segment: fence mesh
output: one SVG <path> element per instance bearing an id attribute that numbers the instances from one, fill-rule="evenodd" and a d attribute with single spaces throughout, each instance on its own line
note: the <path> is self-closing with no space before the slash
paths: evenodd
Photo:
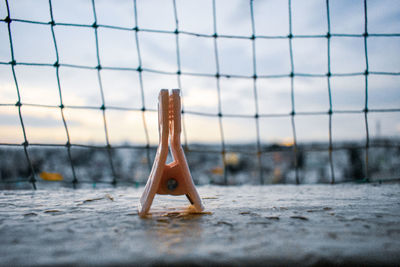
<path id="1" fill-rule="evenodd" d="M 263 146 L 261 139 L 260 126 L 260 118 L 290 117 L 293 142 L 291 149 L 296 183 L 300 183 L 299 172 L 299 153 L 306 151 L 327 151 L 329 155 L 330 181 L 335 184 L 335 169 L 333 161 L 333 150 L 348 149 L 349 145 L 340 145 L 334 146 L 332 138 L 332 117 L 336 114 L 362 114 L 364 118 L 365 130 L 365 144 L 361 146 L 352 144 L 353 148 L 364 150 L 364 181 L 369 181 L 369 153 L 370 147 L 400 147 L 397 143 L 371 143 L 369 131 L 369 113 L 395 113 L 400 112 L 400 108 L 387 108 L 375 109 L 369 108 L 368 94 L 369 92 L 368 83 L 370 75 L 383 76 L 399 76 L 400 72 L 371 71 L 369 67 L 368 39 L 372 37 L 381 38 L 400 38 L 400 33 L 372 33 L 368 32 L 367 0 L 363 0 L 364 22 L 364 33 L 360 34 L 336 33 L 331 33 L 331 23 L 330 0 L 325 1 L 327 25 L 327 33 L 322 35 L 298 35 L 293 33 L 292 10 L 292 1 L 288 0 L 289 35 L 258 35 L 255 20 L 253 0 L 248 1 L 248 6 L 251 18 L 251 31 L 249 35 L 226 35 L 218 33 L 216 0 L 212 0 L 213 34 L 208 34 L 185 31 L 180 29 L 178 10 L 176 1 L 172 0 L 175 24 L 175 31 L 142 28 L 138 19 L 137 1 L 133 0 L 134 12 L 133 16 L 135 24 L 133 28 L 99 24 L 97 19 L 96 6 L 96 0 L 91 0 L 94 20 L 92 24 L 62 23 L 54 21 L 52 0 L 48 2 L 49 6 L 50 22 L 45 22 L 13 18 L 8 0 L 5 0 L 6 12 L 6 17 L 0 21 L 7 25 L 9 46 L 11 55 L 11 62 L 0 62 L 0 65 L 10 66 L 18 97 L 16 103 L 0 103 L 0 106 L 17 108 L 20 125 L 24 140 L 23 144 L 7 143 L 0 143 L 0 147 L 12 146 L 17 147 L 22 147 L 30 172 L 28 179 L 22 178 L 18 181 L 29 181 L 34 189 L 36 188 L 37 174 L 31 159 L 32 147 L 58 147 L 65 148 L 72 175 L 72 185 L 82 182 L 76 171 L 76 165 L 71 148 L 99 149 L 107 151 L 108 162 L 112 177 L 110 183 L 114 185 L 118 183 L 119 179 L 113 158 L 113 151 L 120 149 L 145 150 L 147 157 L 147 165 L 151 165 L 151 151 L 155 149 L 150 143 L 148 127 L 146 123 L 146 113 L 157 111 L 146 106 L 143 79 L 143 73 L 154 73 L 176 77 L 179 87 L 185 95 L 185 89 L 182 85 L 182 76 L 210 77 L 215 79 L 218 99 L 217 114 L 206 112 L 192 111 L 185 109 L 184 101 L 182 110 L 184 145 L 185 153 L 219 153 L 223 164 L 224 185 L 228 183 L 226 152 L 235 152 L 235 148 L 227 148 L 223 120 L 227 118 L 243 118 L 255 121 L 256 151 L 237 151 L 256 158 L 259 181 L 262 185 L 265 180 L 262 159 L 265 155 L 283 149 Z M 12 23 L 50 25 L 56 59 L 55 63 L 32 63 L 15 61 Z M 36 67 L 54 67 L 58 87 L 59 105 L 50 105 L 27 103 L 21 98 L 18 76 L 14 68 L 18 65 Z M 92 29 L 94 33 L 97 62 L 97 66 L 68 64 L 61 62 L 58 49 L 59 42 L 54 31 L 55 26 Z M 50 143 L 33 143 L 28 140 L 24 123 L 24 117 L 21 112 L 22 106 L 37 108 L 59 109 L 67 138 L 67 142 L 63 145 Z M 101 106 L 97 107 L 77 105 L 65 105 L 63 99 L 63 92 L 60 80 L 60 68 L 97 70 L 98 87 L 101 97 Z M 137 68 L 105 66 L 101 62 L 98 32 L 99 28 L 132 32 L 136 43 L 138 63 Z M 102 70 L 128 71 L 137 74 L 139 80 L 141 97 L 141 108 L 130 108 L 119 106 L 106 105 L 102 76 Z M 76 144 L 71 141 L 68 123 L 64 115 L 65 109 L 92 110 L 101 109 L 106 146 Z M 166 71 L 143 67 L 142 60 L 140 32 L 145 32 L 175 36 L 176 50 L 176 71 Z M 146 143 L 142 145 L 111 145 L 109 138 L 109 130 L 106 113 L 111 110 L 120 111 L 137 111 L 141 113 Z M 212 39 L 216 71 L 214 74 L 182 71 L 181 62 L 180 38 L 184 35 L 199 38 Z M 287 40 L 289 45 L 290 67 L 290 73 L 267 75 L 260 75 L 257 70 L 256 52 L 257 48 L 256 41 L 261 39 L 276 39 Z M 363 40 L 364 46 L 365 72 L 335 73 L 331 71 L 331 41 L 335 38 L 359 38 Z M 329 102 L 329 109 L 325 112 L 302 112 L 296 111 L 295 98 L 295 77 L 325 78 L 327 83 Z M 252 93 L 254 101 L 254 114 L 233 114 L 223 113 L 221 102 L 221 78 L 232 78 L 248 80 L 252 80 Z M 252 66 L 252 75 L 246 75 L 222 73 L 220 67 L 219 39 L 250 40 L 251 44 Z M 293 50 L 295 39 L 325 39 L 327 44 L 326 58 L 327 58 L 326 74 L 304 73 L 296 72 Z M 291 113 L 261 113 L 259 108 L 258 85 L 257 81 L 278 78 L 290 78 Z M 365 82 L 364 97 L 364 108 L 360 110 L 335 110 L 332 104 L 331 77 L 349 77 L 359 76 L 364 77 Z M 188 141 L 186 119 L 187 114 L 206 117 L 214 117 L 218 119 L 221 149 L 217 150 L 198 149 L 189 145 Z M 321 146 L 299 147 L 297 139 L 295 116 L 309 116 L 317 115 L 328 116 L 329 120 L 328 147 Z"/>

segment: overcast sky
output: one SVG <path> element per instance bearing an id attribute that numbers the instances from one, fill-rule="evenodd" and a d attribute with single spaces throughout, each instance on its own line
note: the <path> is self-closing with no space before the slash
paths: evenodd
<path id="1" fill-rule="evenodd" d="M 31 24 L 13 21 L 11 25 L 16 62 L 55 63 L 56 57 L 50 25 Z M 16 75 L 20 89 L 22 103 L 53 105 L 60 105 L 55 67 L 16 66 Z M 94 28 L 58 26 L 54 27 L 61 64 L 97 66 Z M 138 68 L 138 61 L 134 31 L 98 28 L 101 66 Z M 60 67 L 60 78 L 64 106 L 85 105 L 98 107 L 102 105 L 96 71 Z M 106 106 L 143 108 L 138 72 L 132 71 L 101 70 Z M 66 136 L 59 109 L 22 106 L 22 112 L 29 142 L 66 143 Z M 177 72 L 175 34 L 138 32 L 143 68 L 172 72 Z M 180 34 L 179 38 L 182 72 L 216 74 L 216 67 L 213 39 Z M 218 114 L 218 97 L 215 77 L 208 77 L 181 75 L 184 110 Z M 220 73 L 232 75 L 253 75 L 251 39 L 218 38 Z M 327 24 L 325 0 L 292 0 L 292 27 L 294 35 L 322 35 L 327 33 Z M 327 74 L 327 38 L 294 38 L 293 43 L 294 69 L 296 73 Z M 256 39 L 257 75 L 289 74 L 291 70 L 288 39 Z M 364 38 L 332 37 L 331 42 L 331 73 L 365 72 Z M 289 35 L 288 1 L 254 0 L 255 31 L 257 35 Z M 105 143 L 101 110 L 66 109 L 65 113 L 72 143 Z M 251 26 L 249 1 L 216 0 L 217 34 L 251 36 Z M 255 115 L 255 108 L 252 79 L 220 78 L 222 113 Z M 329 108 L 327 78 L 294 77 L 295 112 L 327 112 Z M 140 144 L 146 142 L 141 111 L 126 111 L 106 110 L 111 144 L 129 143 Z M 279 114 L 291 112 L 290 79 L 286 78 L 257 79 L 259 114 Z M 179 30 L 213 35 L 212 1 L 176 0 Z M 362 0 L 331 0 L 330 7 L 332 33 L 362 34 L 364 30 L 364 8 Z M 333 110 L 364 110 L 365 80 L 363 76 L 331 77 Z M 400 72 L 400 37 L 368 37 L 369 71 Z M 368 33 L 400 33 L 400 0 L 369 0 L 368 5 Z M 175 31 L 173 1 L 137 0 L 139 28 Z M 369 75 L 369 109 L 400 108 L 400 76 Z M 133 1 L 115 1 L 95 0 L 98 24 L 119 26 L 133 28 L 135 24 Z M 90 0 L 52 0 L 55 23 L 93 24 L 94 18 Z M 218 118 L 186 114 L 184 118 L 189 142 L 220 142 Z M 364 114 L 334 114 L 333 119 L 333 141 L 365 139 Z M 328 115 L 299 116 L 295 119 L 298 141 L 328 141 Z M 46 22 L 50 21 L 48 0 L 9 0 L 11 18 Z M 262 142 L 290 142 L 292 138 L 290 117 L 260 118 L 260 131 Z M 247 118 L 223 118 L 224 135 L 228 143 L 243 142 L 254 142 L 256 138 L 255 120 Z M 145 108 L 156 109 L 158 92 L 162 88 L 178 88 L 177 76 L 143 72 Z M 0 143 L 19 143 L 23 141 L 17 108 L 0 106 Z M 377 136 L 379 127 L 381 136 L 400 137 L 400 113 L 370 113 L 368 117 L 372 137 Z M 10 65 L 0 65 L 0 104 L 16 104 L 17 96 Z M 0 62 L 11 62 L 7 24 L 0 22 Z M 145 115 L 152 145 L 158 142 L 157 113 L 149 111 Z M 0 2 L 0 17 L 5 18 L 7 14 L 4 2 Z"/>

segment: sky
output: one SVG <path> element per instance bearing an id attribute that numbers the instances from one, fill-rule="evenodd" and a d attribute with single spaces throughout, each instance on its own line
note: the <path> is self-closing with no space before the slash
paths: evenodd
<path id="1" fill-rule="evenodd" d="M 140 109 L 143 105 L 150 110 L 157 109 L 157 95 L 161 88 L 179 88 L 176 75 L 143 72 L 144 104 L 142 100 L 138 71 L 104 70 L 100 71 L 106 106 Z M 50 26 L 12 21 L 11 27 L 16 62 L 54 64 L 56 57 Z M 54 29 L 61 63 L 96 67 L 97 63 L 94 28 L 56 25 Z M 23 103 L 60 106 L 55 67 L 17 66 L 15 70 Z M 96 70 L 86 70 L 60 66 L 60 81 L 64 106 L 90 106 L 99 108 L 102 104 Z M 139 63 L 134 32 L 100 27 L 98 31 L 101 66 L 137 68 Z M 28 140 L 32 143 L 54 143 L 65 144 L 67 138 L 59 109 L 27 106 L 21 108 Z M 0 63 L 0 143 L 22 143 L 23 139 L 17 107 L 1 105 L 17 103 L 17 94 L 10 66 Z M 143 68 L 172 72 L 178 71 L 174 34 L 138 32 Z M 179 34 L 182 73 L 203 73 L 215 75 L 216 67 L 213 38 Z M 181 75 L 182 95 L 185 111 L 218 114 L 218 95 L 215 77 Z M 106 144 L 101 109 L 86 109 L 64 108 L 65 115 L 72 143 L 85 144 Z M 253 76 L 252 40 L 247 39 L 217 38 L 220 74 Z M 366 68 L 363 37 L 331 37 L 331 73 L 338 74 L 364 72 Z M 217 34 L 222 35 L 251 36 L 252 32 L 249 0 L 216 0 Z M 257 75 L 272 75 L 289 74 L 291 70 L 288 39 L 267 39 L 257 38 L 255 42 Z M 297 35 L 324 35 L 328 32 L 325 0 L 292 0 L 292 34 Z M 141 111 L 124 111 L 107 109 L 106 118 L 111 144 L 144 144 L 146 140 Z M 254 0 L 255 35 L 284 36 L 289 35 L 288 1 Z M 253 79 L 224 78 L 220 79 L 222 114 L 255 115 Z M 293 43 L 294 72 L 298 73 L 327 74 L 327 38 L 294 38 Z M 294 81 L 295 112 L 327 112 L 329 108 L 327 77 L 296 77 Z M 288 114 L 292 111 L 290 78 L 257 79 L 259 114 Z M 179 30 L 202 34 L 214 34 L 212 1 L 176 0 Z M 359 111 L 365 108 L 365 76 L 331 77 L 332 111 L 350 110 Z M 331 33 L 362 34 L 364 30 L 364 8 L 362 0 L 331 0 L 330 6 Z M 369 70 L 379 72 L 400 72 L 400 37 L 368 37 Z M 137 0 L 138 28 L 175 31 L 173 1 L 149 0 Z M 400 0 L 368 0 L 368 33 L 400 33 Z M 400 109 L 400 76 L 370 75 L 368 80 L 369 92 L 368 105 L 370 109 Z M 133 28 L 135 24 L 134 3 L 130 0 L 107 1 L 95 0 L 98 24 Z M 203 116 L 185 113 L 184 120 L 188 143 L 219 143 L 221 138 L 217 116 Z M 93 24 L 94 18 L 90 0 L 52 0 L 55 23 Z M 329 115 L 295 115 L 297 142 L 328 141 Z M 364 114 L 334 114 L 332 118 L 332 136 L 334 141 L 365 140 Z M 256 142 L 256 124 L 253 118 L 222 117 L 224 136 L 227 144 Z M 259 118 L 261 143 L 291 143 L 293 139 L 290 117 Z M 50 22 L 49 4 L 47 0 L 9 0 L 11 18 L 45 22 Z M 368 113 L 370 137 L 400 137 L 400 113 Z M 0 21 L 0 62 L 11 62 L 7 24 Z M 144 118 L 149 131 L 150 144 L 158 144 L 157 112 L 146 111 Z M 5 2 L 0 2 L 0 18 L 7 17 Z"/>

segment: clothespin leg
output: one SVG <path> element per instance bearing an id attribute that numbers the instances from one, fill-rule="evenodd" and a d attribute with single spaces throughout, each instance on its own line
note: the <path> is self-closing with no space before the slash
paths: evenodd
<path id="1" fill-rule="evenodd" d="M 159 133 L 159 138 L 160 140 L 155 159 L 153 163 L 152 169 L 148 179 L 143 193 L 140 199 L 140 202 L 138 208 L 139 215 L 143 216 L 149 211 L 155 195 L 158 189 L 162 174 L 163 174 L 166 161 L 168 154 L 169 121 L 168 111 L 169 105 L 169 99 L 168 90 L 160 90 L 159 99 L 158 109 Z"/>

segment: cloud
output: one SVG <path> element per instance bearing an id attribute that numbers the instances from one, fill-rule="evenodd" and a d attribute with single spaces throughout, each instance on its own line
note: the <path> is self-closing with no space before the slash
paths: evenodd
<path id="1" fill-rule="evenodd" d="M 221 104 L 222 113 L 254 116 L 256 110 L 252 79 L 220 78 L 220 95 L 215 77 L 176 75 L 143 72 L 143 93 L 137 71 L 104 70 L 100 72 L 105 105 L 137 109 L 156 109 L 158 93 L 161 88 L 178 88 L 180 81 L 185 111 L 204 112 L 217 115 Z M 142 144 L 147 142 L 144 124 L 148 129 L 150 144 L 158 143 L 157 112 L 146 111 L 143 119 L 141 111 L 122 111 L 106 110 L 110 141 L 114 144 L 125 142 Z M 11 26 L 17 62 L 40 62 L 52 64 L 57 60 L 49 25 L 37 25 L 15 22 Z M 16 75 L 20 90 L 22 103 L 44 104 L 58 106 L 60 102 L 55 67 L 16 66 Z M 73 105 L 99 107 L 103 104 L 97 71 L 60 67 L 59 75 L 63 104 L 67 106 Z M 94 28 L 69 27 L 57 25 L 55 31 L 61 63 L 80 64 L 95 67 L 97 63 Z M 134 32 L 98 28 L 100 63 L 105 66 L 137 68 L 139 63 Z M 171 72 L 178 71 L 175 34 L 138 32 L 143 67 Z M 179 39 L 182 72 L 217 74 L 213 39 L 180 34 Z M 290 77 L 275 79 L 256 79 L 258 114 L 289 114 L 292 110 Z M 253 76 L 252 40 L 217 38 L 220 73 Z M 289 48 L 289 39 L 255 39 L 257 75 L 289 74 L 291 70 Z M 307 39 L 293 39 L 294 72 L 324 74 L 328 72 L 327 38 L 311 38 Z M 365 72 L 364 38 L 331 37 L 331 73 Z M 327 77 L 296 77 L 294 79 L 294 106 L 296 112 L 328 111 L 329 105 Z M 66 108 L 65 113 L 72 141 L 105 143 L 104 123 L 101 110 L 72 109 Z M 285 35 L 289 34 L 288 1 L 253 1 L 256 35 Z M 29 138 L 42 141 L 65 140 L 65 131 L 57 108 L 44 111 L 39 108 L 23 106 L 23 116 L 29 130 Z M 326 6 L 324 1 L 298 1 L 292 0 L 293 34 L 327 34 Z M 365 106 L 365 76 L 330 77 L 333 110 L 362 110 Z M 217 1 L 217 33 L 251 36 L 250 6 L 248 1 Z M 369 71 L 400 72 L 400 44 L 397 37 L 368 37 Z M 210 34 L 214 34 L 212 2 L 184 1 L 176 1 L 180 30 Z M 338 1 L 330 1 L 331 33 L 364 33 L 363 1 Z M 139 28 L 175 31 L 175 22 L 172 1 L 137 1 Z M 400 23 L 400 7 L 397 1 L 368 1 L 368 31 L 374 33 L 398 31 Z M 369 108 L 399 108 L 400 95 L 397 76 L 369 75 Z M 132 0 L 113 2 L 96 0 L 97 22 L 133 28 L 135 19 Z M 185 122 L 189 142 L 220 142 L 221 136 L 219 118 L 185 114 Z M 53 1 L 54 21 L 86 24 L 91 25 L 94 20 L 90 1 Z M 239 119 L 223 117 L 224 138 L 229 142 L 252 142 L 256 140 L 254 118 Z M 333 115 L 334 139 L 363 139 L 365 130 L 363 115 Z M 326 140 L 328 115 L 295 117 L 300 141 Z M 293 138 L 290 117 L 259 119 L 262 142 L 272 142 Z M 12 18 L 30 19 L 46 22 L 50 20 L 48 2 L 39 2 L 32 5 L 25 1 L 14 1 L 10 3 Z M 0 66 L 0 103 L 15 104 L 18 99 L 10 66 Z M 398 136 L 396 112 L 390 115 L 376 114 L 370 116 L 372 125 L 381 120 L 382 135 Z M 10 138 L 20 127 L 14 110 L 14 114 L 0 113 L 1 134 Z M 4 23 L 0 23 L 0 37 L 5 45 L 0 47 L 0 62 L 11 61 L 8 43 L 8 33 Z"/>
<path id="2" fill-rule="evenodd" d="M 42 117 L 38 117 L 27 114 L 23 115 L 23 119 L 25 122 L 29 122 L 31 128 L 32 127 L 45 128 L 49 128 L 58 127 L 59 125 L 59 121 L 50 116 Z M 0 116 L 0 125 L 3 126 L 18 126 L 20 125 L 20 121 L 14 115 L 8 114 L 3 114 L 1 115 Z M 76 122 L 71 120 L 70 125 L 78 125 L 80 124 Z"/>

